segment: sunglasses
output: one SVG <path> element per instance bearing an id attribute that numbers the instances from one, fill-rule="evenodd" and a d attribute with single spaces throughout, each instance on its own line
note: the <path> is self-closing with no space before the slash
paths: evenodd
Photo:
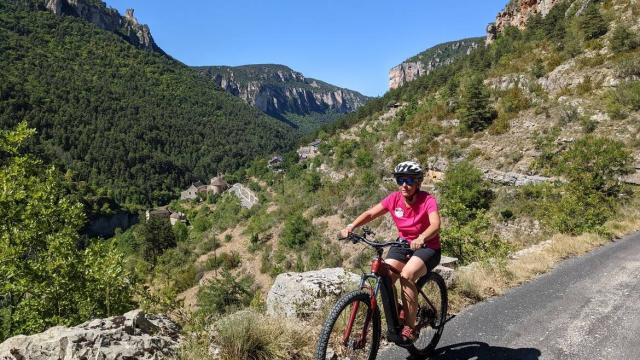
<path id="1" fill-rule="evenodd" d="M 410 186 L 415 185 L 417 182 L 418 184 L 418 179 L 413 177 L 399 177 L 395 178 L 397 185 L 401 186 L 404 184 L 406 184 Z"/>

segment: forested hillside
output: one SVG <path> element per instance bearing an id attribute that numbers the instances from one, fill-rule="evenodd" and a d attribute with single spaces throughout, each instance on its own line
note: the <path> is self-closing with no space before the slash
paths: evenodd
<path id="1" fill-rule="evenodd" d="M 436 195 L 443 220 L 440 232 L 443 254 L 459 258 L 457 272 L 448 293 L 451 311 L 496 295 L 550 269 L 559 260 L 585 252 L 640 227 L 640 201 L 638 193 L 640 157 L 640 4 L 622 0 L 556 0 L 543 12 L 509 14 L 523 22 L 496 30 L 490 43 L 389 92 L 313 134 L 320 142 L 313 156 L 302 158 L 294 151 L 286 152 L 278 169 L 268 166 L 268 157 L 259 156 L 225 176 L 253 190 L 259 203 L 247 210 L 233 193 L 211 194 L 196 201 L 173 201 L 168 209 L 186 214 L 186 222 L 171 226 L 167 219 L 152 217 L 104 242 L 96 242 L 83 251 L 73 247 L 81 218 L 76 204 L 48 185 L 59 181 L 51 170 L 43 175 L 34 170 L 41 164 L 16 150 L 31 134 L 26 125 L 1 133 L 0 180 L 11 190 L 4 194 L 0 229 L 20 229 L 17 247 L 1 232 L 0 270 L 22 280 L 1 282 L 0 315 L 8 325 L 2 336 L 38 331 L 54 323 L 73 323 L 112 311 L 99 301 L 103 294 L 119 294 L 113 303 L 125 310 L 133 306 L 183 315 L 184 341 L 178 359 L 310 358 L 326 313 L 310 314 L 290 328 L 283 316 L 265 316 L 265 295 L 278 274 L 341 266 L 358 273 L 368 267 L 372 253 L 362 247 L 334 240 L 337 231 L 398 187 L 389 175 L 396 163 L 409 159 L 419 161 L 429 170 L 422 189 Z M 135 183 L 150 163 L 159 165 L 148 179 L 156 181 L 175 164 L 187 164 L 204 173 L 213 164 L 241 165 L 241 160 L 214 157 L 201 164 L 198 159 L 209 134 L 201 128 L 166 138 L 160 123 L 165 111 L 181 121 L 224 122 L 234 109 L 243 120 L 250 150 L 268 142 L 249 115 L 258 116 L 241 102 L 203 88 L 210 83 L 163 57 L 150 56 L 119 45 L 116 37 L 98 31 L 94 37 L 56 35 L 58 27 L 96 31 L 81 22 L 21 11 L 3 4 L 2 60 L 20 66 L 2 74 L 2 120 L 11 125 L 23 117 L 40 132 L 32 147 L 90 179 L 105 179 L 108 172 L 99 163 L 126 153 L 128 145 L 145 155 L 124 158 L 140 167 L 132 173 L 111 159 L 119 178 Z M 388 216 L 370 223 L 378 240 L 390 240 L 398 234 Z M 62 214 L 57 221 L 39 223 L 11 212 L 22 205 L 38 218 L 54 206 Z M 120 88 L 91 76 L 83 64 L 99 64 L 109 58 L 110 72 L 96 73 L 118 81 Z M 72 86 L 56 92 L 39 84 L 45 79 L 55 86 L 58 75 L 37 68 L 56 68 Z M 79 150 L 72 141 L 58 143 L 57 137 L 77 129 L 89 138 Z M 248 146 L 235 138 L 216 138 L 224 149 L 239 151 Z M 114 119 L 102 116 L 98 126 L 85 126 L 97 111 L 76 111 L 84 109 L 110 111 Z M 105 40 L 114 57 L 101 47 L 76 47 L 75 42 Z M 86 89 L 102 88 L 108 106 L 88 95 Z M 277 145 L 286 145 L 287 129 L 273 124 L 271 134 L 285 136 Z M 61 115 L 47 104 L 61 102 L 60 98 L 68 99 Z M 215 105 L 219 112 L 210 112 L 211 94 L 226 100 Z M 53 31 L 33 32 L 36 23 L 48 24 Z M 47 292 L 49 276 L 57 282 L 56 292 Z M 40 59 L 66 60 L 70 63 L 40 63 Z M 70 119 L 71 125 L 61 125 L 48 119 Z M 193 152 L 170 152 L 171 146 L 182 147 Z M 72 252 L 75 262 L 57 261 Z M 153 121 L 132 124 L 140 115 Z M 6 180 L 21 173 L 21 182 Z M 233 130 L 214 130 L 227 137 Z M 233 154 L 248 159 L 249 151 Z M 126 109 L 125 115 L 117 115 L 114 109 Z M 137 54 L 133 63 L 124 54 Z M 184 173 L 184 180 L 200 172 Z M 53 234 L 42 241 L 39 233 Z M 95 172 L 85 161 L 95 162 Z M 69 81 L 78 75 L 83 82 Z"/>
<path id="2" fill-rule="evenodd" d="M 60 170 L 70 170 L 73 178 L 103 188 L 119 202 L 143 204 L 166 201 L 178 189 L 198 179 L 203 180 L 219 172 L 238 168 L 259 154 L 267 154 L 286 147 L 291 143 L 292 129 L 285 124 L 264 115 L 240 100 L 214 88 L 211 82 L 184 65 L 160 54 L 137 49 L 117 35 L 100 29 L 80 19 L 68 16 L 58 17 L 46 11 L 31 10 L 24 2 L 2 2 L 0 6 L 0 121 L 2 128 L 11 128 L 23 119 L 38 132 L 30 147 L 48 163 L 56 164 Z"/>

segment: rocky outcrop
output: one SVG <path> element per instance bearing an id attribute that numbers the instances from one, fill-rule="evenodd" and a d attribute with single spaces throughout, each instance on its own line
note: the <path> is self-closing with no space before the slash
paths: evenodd
<path id="1" fill-rule="evenodd" d="M 323 113 L 330 111 L 341 113 L 345 113 L 353 111 L 364 104 L 369 98 L 355 91 L 337 87 L 319 80 L 305 78 L 302 74 L 282 65 L 248 65 L 235 67 L 219 66 L 197 67 L 200 72 L 211 79 L 220 87 L 229 93 L 240 98 L 264 112 L 279 119 L 289 112 L 300 115 L 307 115 L 311 113 Z"/>
<path id="2" fill-rule="evenodd" d="M 180 330 L 178 326 L 166 317 L 149 315 L 145 314 L 140 310 L 134 310 L 123 315 L 104 319 L 95 319 L 71 328 L 59 326 L 51 328 L 42 333 L 30 336 L 15 336 L 0 344 L 0 360 L 39 360 L 62 359 L 66 360 L 97 359 L 105 360 L 126 359 L 158 359 L 169 358 L 177 347 L 180 340 Z"/>
<path id="3" fill-rule="evenodd" d="M 489 43 L 496 39 L 497 35 L 503 31 L 507 27 L 515 27 L 520 29 L 524 29 L 529 19 L 533 16 L 539 14 L 544 17 L 558 4 L 568 0 L 511 0 L 507 5 L 497 16 L 495 22 L 488 25 L 487 30 L 487 42 Z M 571 2 L 570 10 L 576 14 L 580 14 L 592 0 L 576 0 Z"/>
<path id="4" fill-rule="evenodd" d="M 61 16 L 72 16 L 80 18 L 89 22 L 104 30 L 116 33 L 135 46 L 144 49 L 164 53 L 155 43 L 148 26 L 138 22 L 134 15 L 134 9 L 128 9 L 123 17 L 117 10 L 111 8 L 107 8 L 103 3 L 101 7 L 99 3 L 86 0 L 45 0 L 45 5 L 47 9 L 56 15 Z"/>
<path id="5" fill-rule="evenodd" d="M 334 268 L 302 273 L 284 273 L 277 276 L 268 294 L 266 302 L 267 314 L 274 316 L 296 317 L 304 319 L 321 310 L 326 301 L 332 301 L 347 290 L 357 289 L 360 277 L 341 268 Z"/>
<path id="6" fill-rule="evenodd" d="M 389 72 L 389 88 L 394 89 L 414 80 L 423 75 L 428 74 L 437 68 L 443 66 L 448 65 L 457 59 L 468 54 L 484 42 L 484 38 L 470 38 L 437 45 L 419 54 L 392 68 Z"/>
<path id="7" fill-rule="evenodd" d="M 414 80 L 428 72 L 425 68 L 424 64 L 420 62 L 404 62 L 392 68 L 389 72 L 389 88 L 392 89 L 398 88 L 406 83 Z"/>

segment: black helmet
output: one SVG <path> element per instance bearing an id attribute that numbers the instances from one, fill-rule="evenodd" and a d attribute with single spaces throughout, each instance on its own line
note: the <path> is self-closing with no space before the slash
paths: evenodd
<path id="1" fill-rule="evenodd" d="M 395 168 L 393 174 L 395 177 L 404 175 L 411 176 L 415 176 L 421 178 L 424 176 L 424 172 L 421 166 L 417 163 L 413 161 L 406 161 L 398 164 Z"/>

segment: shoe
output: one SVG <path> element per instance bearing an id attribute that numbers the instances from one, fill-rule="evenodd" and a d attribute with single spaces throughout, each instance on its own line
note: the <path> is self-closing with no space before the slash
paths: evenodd
<path id="1" fill-rule="evenodd" d="M 412 343 L 416 341 L 419 335 L 414 329 L 408 326 L 404 326 L 401 333 L 403 341 L 404 342 L 408 343 Z"/>

